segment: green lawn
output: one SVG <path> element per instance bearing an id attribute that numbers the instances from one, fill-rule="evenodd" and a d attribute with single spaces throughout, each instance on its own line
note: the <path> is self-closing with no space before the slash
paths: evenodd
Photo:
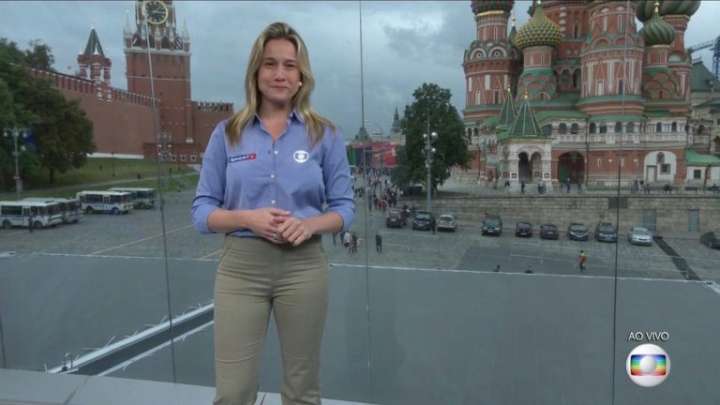
<path id="1" fill-rule="evenodd" d="M 46 170 L 25 180 L 27 190 L 33 189 L 66 186 L 126 179 L 137 179 L 138 174 L 143 177 L 154 177 L 158 175 L 158 165 L 155 161 L 134 159 L 89 158 L 86 165 L 78 169 L 73 169 L 61 174 L 56 172 L 55 183 L 50 186 L 48 174 Z M 185 165 L 170 163 L 161 163 L 162 175 L 168 175 L 171 168 L 173 173 L 186 173 L 193 170 Z"/>
<path id="2" fill-rule="evenodd" d="M 103 190 L 113 187 L 125 186 L 132 187 L 149 187 L 158 188 L 157 175 L 161 174 L 163 181 L 160 186 L 165 191 L 170 191 L 195 187 L 198 177 L 192 168 L 184 165 L 172 163 L 161 163 L 159 168 L 157 162 L 148 160 L 126 159 L 95 158 L 87 160 L 87 164 L 81 168 L 71 170 L 62 174 L 56 173 L 54 185 L 49 184 L 47 171 L 43 172 L 41 176 L 32 176 L 25 179 L 22 197 L 47 196 L 63 197 L 74 196 L 76 192 L 90 188 Z M 0 200 L 7 199 L 15 199 L 15 191 L 2 191 L 0 195 Z M 113 184 L 93 186 L 93 184 L 113 182 Z"/>

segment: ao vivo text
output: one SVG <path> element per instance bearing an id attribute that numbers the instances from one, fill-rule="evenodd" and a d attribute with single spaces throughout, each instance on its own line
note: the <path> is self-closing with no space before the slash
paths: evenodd
<path id="1" fill-rule="evenodd" d="M 629 341 L 642 342 L 640 341 L 654 342 L 665 342 L 669 341 L 670 337 L 669 332 L 665 331 L 630 331 L 627 339 Z"/>

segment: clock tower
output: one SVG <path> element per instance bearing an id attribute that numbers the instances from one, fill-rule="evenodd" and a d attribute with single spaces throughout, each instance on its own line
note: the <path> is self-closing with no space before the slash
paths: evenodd
<path id="1" fill-rule="evenodd" d="M 192 110 L 190 62 L 190 39 L 185 23 L 179 31 L 177 24 L 175 6 L 172 0 L 136 0 L 134 10 L 134 24 L 131 25 L 128 15 L 124 32 L 124 51 L 126 58 L 126 72 L 129 92 L 151 96 L 150 77 L 152 72 L 155 96 L 158 100 L 158 106 L 160 118 L 160 133 L 164 142 L 174 144 L 193 143 L 193 117 Z"/>

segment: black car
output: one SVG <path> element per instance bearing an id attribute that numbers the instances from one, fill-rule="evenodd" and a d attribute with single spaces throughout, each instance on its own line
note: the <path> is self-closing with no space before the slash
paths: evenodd
<path id="1" fill-rule="evenodd" d="M 578 223 L 573 223 L 568 226 L 567 235 L 569 240 L 585 241 L 589 240 L 589 230 L 584 224 Z"/>
<path id="2" fill-rule="evenodd" d="M 407 224 L 406 220 L 406 216 L 402 209 L 389 209 L 386 219 L 386 227 L 391 228 L 402 228 Z"/>
<path id="3" fill-rule="evenodd" d="M 432 230 L 435 226 L 435 219 L 431 212 L 425 211 L 416 211 L 415 216 L 412 223 L 412 230 Z"/>
<path id="4" fill-rule="evenodd" d="M 618 235 L 617 236 L 617 231 L 613 224 L 605 222 L 604 223 L 600 223 L 596 226 L 595 231 L 595 239 L 598 241 L 616 243 Z"/>
<path id="5" fill-rule="evenodd" d="M 551 239 L 555 240 L 559 239 L 559 232 L 557 227 L 553 224 L 544 224 L 540 225 L 540 237 L 543 239 Z"/>
<path id="6" fill-rule="evenodd" d="M 720 249 L 720 233 L 711 231 L 704 234 L 700 236 L 700 242 L 710 248 L 716 249 Z"/>
<path id="7" fill-rule="evenodd" d="M 533 232 L 532 230 L 532 226 L 530 223 L 522 222 L 518 222 L 516 225 L 515 232 L 515 236 L 520 237 L 532 237 Z"/>
<path id="8" fill-rule="evenodd" d="M 498 216 L 488 216 L 482 221 L 481 235 L 491 235 L 500 236 L 502 232 L 503 224 L 501 218 Z"/>

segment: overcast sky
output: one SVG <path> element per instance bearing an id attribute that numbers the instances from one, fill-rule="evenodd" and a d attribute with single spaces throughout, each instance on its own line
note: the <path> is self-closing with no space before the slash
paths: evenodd
<path id="1" fill-rule="evenodd" d="M 312 98 L 315 108 L 340 126 L 348 139 L 356 133 L 361 124 L 360 69 L 360 4 L 356 2 L 210 2 L 176 1 L 178 24 L 186 20 L 191 39 L 192 63 L 192 96 L 195 101 L 230 101 L 238 109 L 243 103 L 243 78 L 251 45 L 261 30 L 272 21 L 286 21 L 298 30 L 308 46 L 317 85 Z M 401 111 L 412 100 L 412 92 L 424 82 L 434 82 L 452 91 L 454 104 L 460 112 L 464 107 L 464 76 L 461 64 L 464 50 L 475 37 L 475 26 L 469 0 L 436 2 L 382 1 L 362 3 L 366 127 L 371 132 L 389 132 L 395 106 Z M 31 39 L 41 39 L 53 49 L 56 70 L 67 73 L 77 70 L 76 56 L 86 45 L 91 25 L 96 28 L 105 54 L 112 60 L 112 86 L 127 89 L 122 33 L 128 12 L 130 22 L 134 21 L 134 1 L 96 2 L 14 2 L 0 1 L 0 35 L 16 42 L 24 48 Z M 705 1 L 690 22 L 686 37 L 687 46 L 712 39 L 720 33 L 715 24 L 720 13 L 720 1 Z M 530 1 L 516 1 L 515 10 L 519 27 L 528 19 L 527 12 Z M 700 53 L 707 65 L 711 67 L 711 53 L 706 51 Z"/>

